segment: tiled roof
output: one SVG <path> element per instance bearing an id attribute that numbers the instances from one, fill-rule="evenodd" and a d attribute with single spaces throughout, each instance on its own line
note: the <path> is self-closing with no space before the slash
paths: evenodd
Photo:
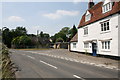
<path id="1" fill-rule="evenodd" d="M 76 33 L 76 35 L 69 41 L 72 42 L 77 42 L 78 40 L 78 33 Z"/>
<path id="2" fill-rule="evenodd" d="M 103 2 L 100 2 L 98 3 L 88 10 L 92 15 L 91 18 L 92 19 L 86 22 L 85 21 L 85 14 L 83 15 L 79 25 L 78 28 L 82 27 L 83 26 L 87 25 L 96 21 L 106 17 L 116 13 L 119 12 L 120 12 L 120 1 L 118 2 L 114 2 L 113 7 L 112 5 L 112 10 L 108 12 L 104 13 L 102 13 L 102 8 Z"/>

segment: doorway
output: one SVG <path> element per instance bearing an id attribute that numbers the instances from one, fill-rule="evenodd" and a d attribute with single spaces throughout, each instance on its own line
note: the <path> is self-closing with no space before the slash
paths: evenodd
<path id="1" fill-rule="evenodd" d="M 97 56 L 97 43 L 92 43 L 92 52 L 93 56 Z"/>

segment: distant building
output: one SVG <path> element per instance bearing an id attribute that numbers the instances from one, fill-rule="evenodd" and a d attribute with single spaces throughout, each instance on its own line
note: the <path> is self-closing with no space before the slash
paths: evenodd
<path id="1" fill-rule="evenodd" d="M 114 0 L 105 0 L 101 2 L 100 2 L 95 5 L 93 1 L 89 2 L 88 6 L 89 6 L 87 10 L 83 16 L 78 27 L 78 32 L 72 39 L 70 43 L 70 51 L 85 52 L 92 53 L 94 57 L 95 56 L 98 54 L 104 55 L 115 56 L 120 56 L 120 54 L 118 54 L 118 27 L 120 27 L 120 1 L 116 2 L 111 2 Z"/>

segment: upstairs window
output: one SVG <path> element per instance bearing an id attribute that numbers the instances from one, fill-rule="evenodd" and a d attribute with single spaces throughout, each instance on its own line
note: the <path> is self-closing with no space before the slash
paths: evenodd
<path id="1" fill-rule="evenodd" d="M 102 22 L 101 25 L 101 31 L 106 31 L 110 30 L 110 28 L 109 21 L 104 21 L 106 22 Z"/>
<path id="2" fill-rule="evenodd" d="M 110 2 L 105 4 L 104 4 L 102 8 L 103 13 L 105 13 L 111 10 L 112 10 L 112 3 Z"/>
<path id="3" fill-rule="evenodd" d="M 89 21 L 91 18 L 91 13 L 88 11 L 87 10 L 85 17 L 85 22 Z"/>
<path id="4" fill-rule="evenodd" d="M 87 35 L 88 33 L 88 27 L 85 27 L 84 30 L 84 35 Z"/>
<path id="5" fill-rule="evenodd" d="M 86 15 L 85 20 L 86 22 L 90 20 L 91 18 L 91 14 L 87 14 L 89 15 Z"/>

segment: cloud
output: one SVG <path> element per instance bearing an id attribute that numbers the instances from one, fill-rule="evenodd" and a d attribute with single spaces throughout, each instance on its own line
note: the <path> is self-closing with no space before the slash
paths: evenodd
<path id="1" fill-rule="evenodd" d="M 25 21 L 22 17 L 16 16 L 10 16 L 9 18 L 8 16 L 8 21 L 13 22 L 18 22 Z"/>
<path id="2" fill-rule="evenodd" d="M 62 10 L 58 10 L 54 13 L 51 13 L 45 14 L 42 16 L 52 19 L 58 19 L 62 17 L 63 16 L 75 16 L 79 14 L 79 11 L 72 11 Z"/>

